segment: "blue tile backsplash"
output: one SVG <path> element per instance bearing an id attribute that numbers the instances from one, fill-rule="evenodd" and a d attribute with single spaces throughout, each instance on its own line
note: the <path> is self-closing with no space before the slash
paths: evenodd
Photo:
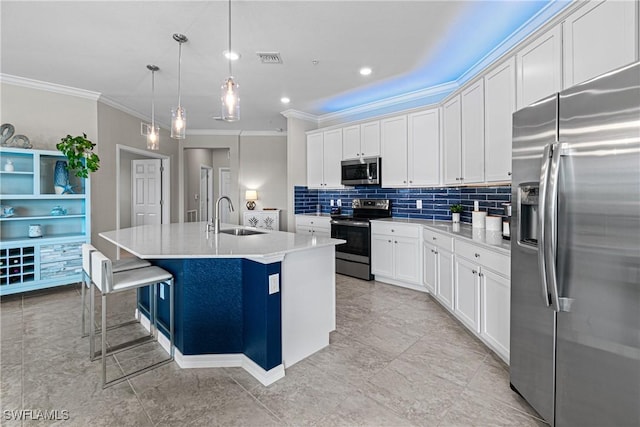
<path id="1" fill-rule="evenodd" d="M 294 190 L 294 201 L 295 213 L 316 213 L 318 208 L 322 213 L 329 213 L 331 209 L 330 201 L 334 199 L 334 205 L 340 198 L 342 205 L 342 214 L 352 214 L 351 203 L 352 199 L 361 198 L 390 199 L 392 204 L 392 216 L 400 218 L 410 218 L 436 220 L 451 220 L 450 205 L 459 203 L 463 205 L 464 211 L 461 216 L 461 221 L 470 223 L 474 200 L 479 200 L 480 210 L 487 211 L 489 215 L 502 216 L 504 211 L 501 204 L 511 202 L 511 186 L 481 187 L 414 188 L 381 188 L 377 186 L 357 186 L 352 188 L 340 190 L 325 190 L 309 189 L 303 186 L 296 186 Z M 416 209 L 416 200 L 422 200 L 422 209 Z"/>

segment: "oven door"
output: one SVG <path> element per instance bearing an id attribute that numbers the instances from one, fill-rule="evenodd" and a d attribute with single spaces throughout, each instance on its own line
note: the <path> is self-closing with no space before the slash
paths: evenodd
<path id="1" fill-rule="evenodd" d="M 336 246 L 336 257 L 339 258 L 368 264 L 370 256 L 370 225 L 368 221 L 332 220 L 331 223 L 331 237 L 334 238 L 346 240 L 347 243 Z"/>

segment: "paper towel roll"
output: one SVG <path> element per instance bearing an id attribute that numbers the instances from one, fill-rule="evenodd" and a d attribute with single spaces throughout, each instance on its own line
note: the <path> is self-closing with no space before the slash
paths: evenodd
<path id="1" fill-rule="evenodd" d="M 487 231 L 501 231 L 502 229 L 502 217 L 496 216 L 487 216 L 485 219 L 485 226 Z"/>
<path id="2" fill-rule="evenodd" d="M 473 211 L 472 214 L 472 227 L 475 228 L 485 228 L 485 219 L 487 215 L 487 212 L 481 211 Z"/>

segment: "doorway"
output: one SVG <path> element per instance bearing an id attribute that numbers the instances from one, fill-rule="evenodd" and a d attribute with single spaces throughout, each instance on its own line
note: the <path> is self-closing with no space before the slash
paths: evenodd
<path id="1" fill-rule="evenodd" d="M 162 219 L 162 198 L 161 191 L 162 171 L 161 159 L 136 159 L 132 161 L 132 187 L 131 192 L 132 196 L 131 205 L 131 226 L 136 226 L 154 224 L 160 224 Z"/>

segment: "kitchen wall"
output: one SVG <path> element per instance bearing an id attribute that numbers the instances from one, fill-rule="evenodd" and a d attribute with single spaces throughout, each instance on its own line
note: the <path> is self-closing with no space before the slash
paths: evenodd
<path id="1" fill-rule="evenodd" d="M 451 214 L 448 207 L 452 204 L 463 204 L 464 210 L 461 216 L 461 221 L 470 223 L 474 201 L 479 201 L 480 210 L 486 211 L 491 215 L 501 216 L 503 212 L 502 204 L 511 202 L 511 186 L 481 187 L 412 188 L 408 189 L 400 188 L 382 188 L 378 186 L 357 186 L 353 188 L 338 190 L 318 190 L 296 185 L 294 190 L 295 208 L 295 213 L 315 213 L 318 204 L 322 213 L 329 213 L 331 209 L 330 202 L 333 198 L 335 204 L 339 198 L 342 204 L 342 213 L 347 214 L 352 213 L 351 202 L 353 198 L 365 198 L 390 199 L 392 204 L 392 217 L 438 220 L 451 220 Z M 416 200 L 422 200 L 423 205 L 421 210 L 416 208 Z"/>
<path id="2" fill-rule="evenodd" d="M 247 210 L 244 195 L 247 189 L 257 190 L 258 196 L 255 209 L 260 210 L 265 207 L 281 209 L 280 216 L 280 230 L 284 229 L 288 212 L 287 205 L 287 178 L 286 174 L 287 162 L 287 138 L 283 136 L 240 136 L 240 170 L 239 179 L 241 203 L 239 211 L 243 212 Z"/>

